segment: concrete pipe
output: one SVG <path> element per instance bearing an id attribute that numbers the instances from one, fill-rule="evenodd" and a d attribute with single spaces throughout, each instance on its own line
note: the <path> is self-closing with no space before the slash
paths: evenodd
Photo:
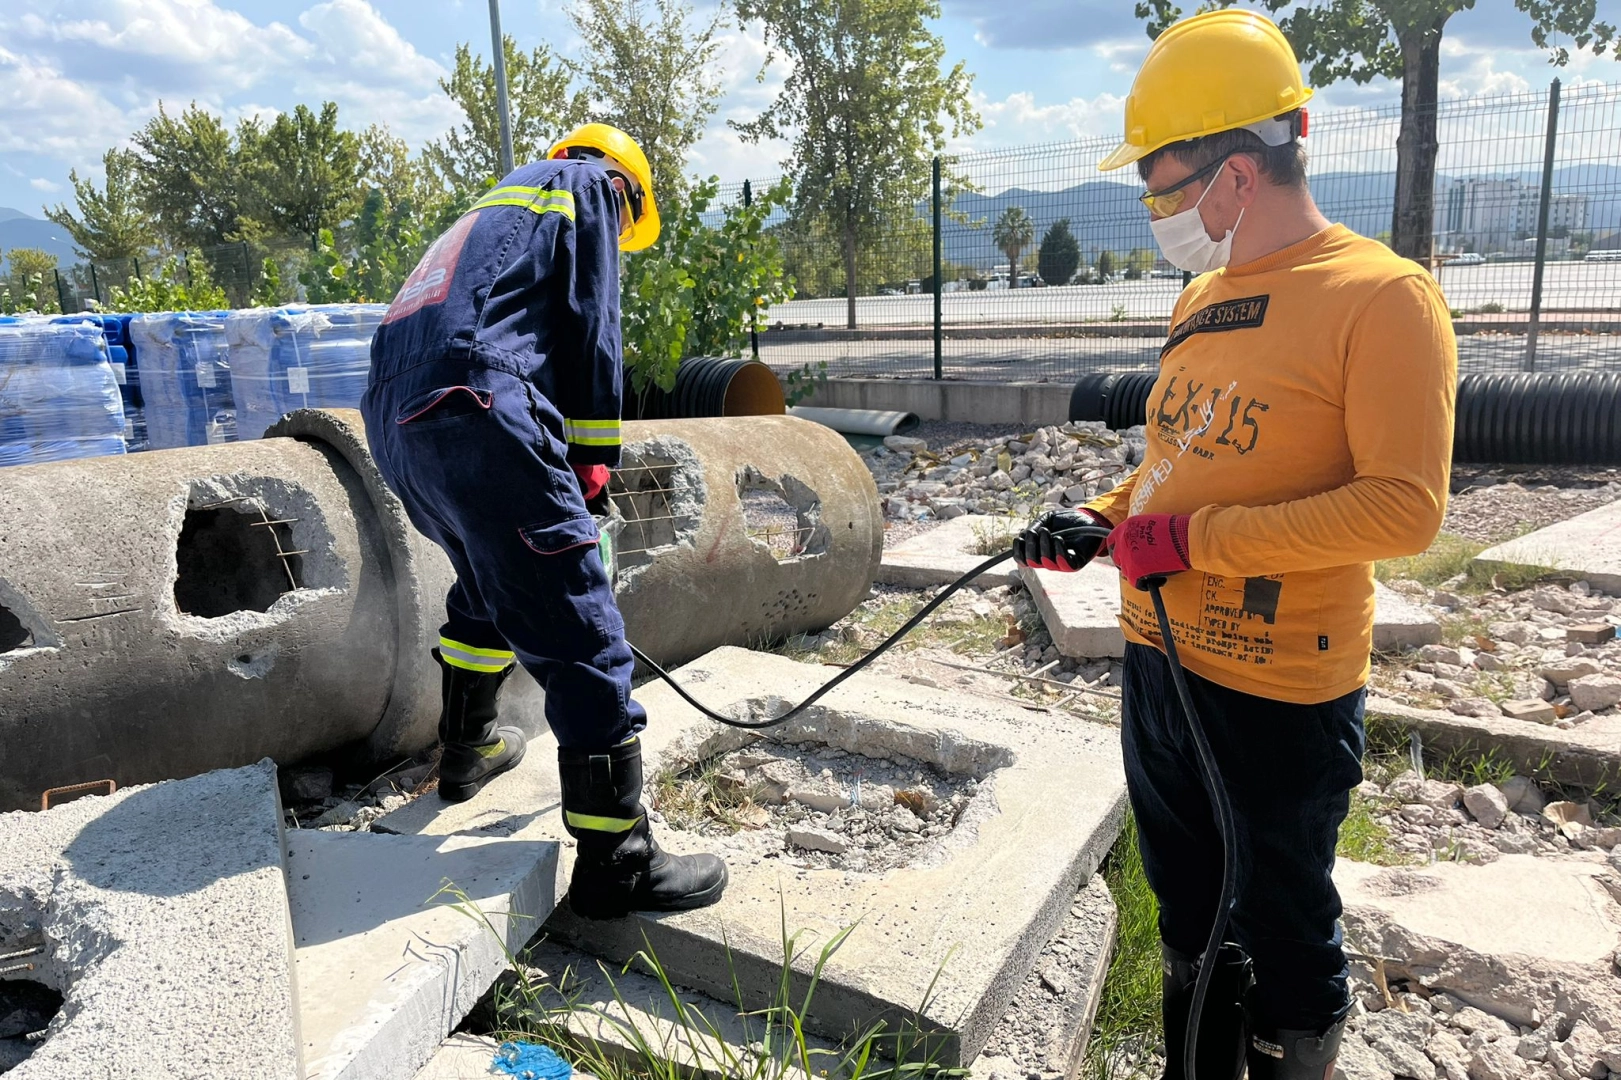
<path id="1" fill-rule="evenodd" d="M 439 672 L 430 659 L 452 573 L 442 552 L 415 532 L 374 468 L 355 412 L 304 411 L 286 416 L 262 441 L 11 468 L 0 476 L 0 810 L 36 806 L 46 788 L 105 779 L 125 785 L 244 765 L 268 756 L 284 763 L 348 748 L 377 760 L 432 745 L 439 706 Z M 747 644 L 829 625 L 860 603 L 881 554 L 882 520 L 872 479 L 838 434 L 806 422 L 775 417 L 629 424 L 625 466 L 613 481 L 622 516 L 620 592 L 630 638 L 661 663 L 678 663 L 722 644 Z M 506 685 L 502 714 L 533 733 L 543 725 L 539 689 L 523 674 Z"/>

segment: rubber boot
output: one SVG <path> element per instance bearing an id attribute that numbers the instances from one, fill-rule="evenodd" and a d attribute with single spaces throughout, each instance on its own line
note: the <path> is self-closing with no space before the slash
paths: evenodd
<path id="1" fill-rule="evenodd" d="M 720 899 L 729 878 L 725 863 L 713 854 L 675 855 L 662 851 L 654 840 L 641 799 L 643 784 L 640 741 L 636 739 L 597 753 L 559 748 L 559 765 L 565 828 L 579 843 L 568 896 L 571 909 L 582 918 L 597 920 L 619 918 L 633 911 L 664 912 L 690 910 L 714 904 Z"/>
<path id="2" fill-rule="evenodd" d="M 1250 1080 L 1333 1080 L 1336 1074 L 1335 1066 L 1346 1022 L 1344 1014 L 1323 1031 L 1280 1029 L 1266 1024 L 1251 1014 L 1249 1022 L 1251 1029 L 1248 1062 Z"/>
<path id="3" fill-rule="evenodd" d="M 1186 1078 L 1184 1065 L 1191 1005 L 1201 960 L 1182 954 L 1162 943 L 1163 974 L 1162 989 L 1162 1013 L 1166 1050 L 1165 1080 L 1239 1080 L 1245 1065 L 1246 1033 L 1244 1003 L 1251 979 L 1251 960 L 1236 944 L 1224 944 L 1219 949 L 1200 1017 L 1194 1078 Z"/>
<path id="4" fill-rule="evenodd" d="M 502 685 L 513 671 L 514 664 L 497 673 L 477 672 L 447 664 L 437 648 L 432 653 L 442 672 L 442 709 L 438 733 L 443 746 L 439 767 L 438 793 L 444 801 L 458 802 L 473 798 L 490 779 L 515 767 L 523 759 L 527 741 L 521 729 L 497 726 L 497 699 Z"/>

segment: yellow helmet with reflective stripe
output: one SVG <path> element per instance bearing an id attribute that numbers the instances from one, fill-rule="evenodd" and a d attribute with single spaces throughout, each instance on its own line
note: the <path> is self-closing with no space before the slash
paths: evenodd
<path id="1" fill-rule="evenodd" d="M 1198 14 L 1168 27 L 1154 42 L 1135 79 L 1125 105 L 1125 140 L 1098 165 L 1104 171 L 1130 164 L 1171 143 L 1202 137 L 1223 131 L 1255 126 L 1301 108 L 1313 93 L 1303 82 L 1299 63 L 1286 38 L 1271 20 L 1254 11 L 1227 9 Z"/>
<path id="2" fill-rule="evenodd" d="M 604 165 L 614 171 L 621 173 L 632 186 L 629 200 L 632 216 L 632 223 L 620 236 L 620 249 L 629 252 L 639 251 L 651 246 L 659 236 L 661 224 L 654 195 L 651 169 L 644 152 L 630 136 L 620 129 L 607 124 L 591 123 L 582 126 L 561 139 L 549 150 L 548 158 L 553 159 L 577 156 L 605 158 Z M 587 151 L 584 155 L 570 153 L 579 150 Z"/>

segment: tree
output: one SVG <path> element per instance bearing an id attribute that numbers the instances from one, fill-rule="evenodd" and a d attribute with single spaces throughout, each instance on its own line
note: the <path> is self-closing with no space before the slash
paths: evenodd
<path id="1" fill-rule="evenodd" d="M 1054 223 L 1047 231 L 1040 244 L 1038 260 L 1038 272 L 1042 280 L 1050 286 L 1068 285 L 1080 266 L 1080 254 L 1079 247 L 1069 227 L 1069 221 L 1066 217 Z"/>
<path id="2" fill-rule="evenodd" d="M 945 44 L 928 26 L 941 15 L 937 0 L 735 0 L 740 21 L 763 23 L 766 46 L 791 64 L 779 95 L 756 120 L 732 124 L 747 141 L 782 138 L 792 142 L 786 167 L 796 183 L 795 212 L 802 220 L 825 217 L 840 239 L 844 264 L 848 327 L 855 328 L 859 252 L 879 237 L 888 222 L 912 217 L 930 187 L 932 157 L 943 152 L 948 137 L 974 132 L 981 124 L 968 96 L 973 82 L 962 61 L 944 71 Z"/>
<path id="3" fill-rule="evenodd" d="M 659 201 L 675 208 L 686 191 L 685 161 L 690 148 L 703 136 L 708 120 L 718 106 L 720 83 L 714 67 L 721 48 L 717 35 L 724 25 L 722 8 L 706 24 L 692 24 L 692 7 L 683 0 L 578 0 L 568 13 L 584 42 L 583 81 L 592 100 L 590 118 L 622 128 L 638 142 L 650 161 Z"/>
<path id="4" fill-rule="evenodd" d="M 1425 262 L 1431 256 L 1437 131 L 1438 78 L 1443 31 L 1452 14 L 1473 8 L 1476 0 L 1257 0 L 1271 13 L 1291 9 L 1277 21 L 1302 62 L 1310 64 L 1310 82 L 1319 87 L 1347 78 L 1360 85 L 1380 76 L 1402 81 L 1402 108 L 1397 144 L 1397 180 L 1391 246 L 1398 254 Z M 1566 48 L 1549 44 L 1555 35 L 1568 37 L 1576 47 L 1602 55 L 1614 44 L 1621 60 L 1621 45 L 1615 25 L 1598 20 L 1595 0 L 1514 0 L 1515 6 L 1531 20 L 1530 37 L 1535 45 L 1549 50 L 1551 63 L 1563 67 L 1570 57 Z M 1136 15 L 1149 20 L 1148 35 L 1153 38 L 1182 15 L 1174 0 L 1138 0 Z M 1215 6 L 1230 7 L 1236 0 L 1213 0 Z"/>
<path id="5" fill-rule="evenodd" d="M 153 246 L 155 239 L 152 222 L 136 198 L 137 157 L 129 151 L 113 149 L 103 155 L 106 180 L 103 190 L 98 190 L 91 178 L 80 179 L 72 169 L 69 176 L 78 210 L 78 217 L 63 203 L 45 211 L 46 217 L 68 231 L 79 254 L 89 260 L 107 260 L 139 257 Z"/>
<path id="6" fill-rule="evenodd" d="M 457 46 L 454 71 L 449 80 L 440 79 L 440 87 L 462 110 L 467 120 L 424 148 L 425 157 L 451 190 L 467 193 L 502 177 L 500 120 L 493 66 L 474 54 L 466 42 Z M 556 139 L 583 121 L 589 109 L 585 92 L 571 90 L 574 66 L 542 44 L 525 55 L 510 36 L 503 36 L 503 48 L 509 87 L 508 99 L 515 164 L 522 164 L 541 159 Z"/>
<path id="7" fill-rule="evenodd" d="M 1124 260 L 1125 270 L 1124 275 L 1127 280 L 1139 280 L 1151 272 L 1155 263 L 1155 254 L 1152 249 L 1137 248 L 1130 251 Z"/>
<path id="8" fill-rule="evenodd" d="M 181 257 L 171 257 L 155 274 L 142 278 L 130 277 L 123 288 L 115 285 L 111 288 L 108 310 L 125 313 L 220 310 L 228 307 L 228 299 L 223 289 L 213 282 L 211 267 L 199 252 L 194 250 Z"/>
<path id="9" fill-rule="evenodd" d="M 1010 277 L 1009 288 L 1017 288 L 1019 273 L 1018 262 L 1020 253 L 1031 244 L 1034 238 L 1034 224 L 1021 206 L 1011 206 L 1002 213 L 993 227 L 993 240 L 997 247 L 1009 260 Z"/>
<path id="10" fill-rule="evenodd" d="M 333 229 L 356 213 L 365 194 L 360 187 L 360 138 L 338 126 L 338 106 L 332 102 L 324 102 L 317 113 L 301 103 L 292 112 L 279 114 L 260 137 L 256 129 L 249 145 L 239 145 L 243 173 L 252 176 L 262 221 L 278 232 L 314 237 L 321 229 Z"/>
<path id="11" fill-rule="evenodd" d="M 1114 276 L 1118 268 L 1117 259 L 1112 251 L 1105 249 L 1098 251 L 1095 263 L 1097 284 L 1107 284 Z"/>
<path id="12" fill-rule="evenodd" d="M 155 221 L 159 240 L 170 249 L 219 245 L 240 236 L 242 202 L 245 193 L 231 134 L 217 117 L 192 102 L 179 117 L 170 116 L 160 101 L 158 114 L 131 138 L 136 156 L 135 189 L 140 203 Z"/>
<path id="13" fill-rule="evenodd" d="M 4 285 L 9 295 L 9 306 L 16 310 L 35 311 L 44 314 L 60 313 L 59 300 L 55 286 L 54 272 L 58 261 L 56 256 L 39 249 L 27 248 L 14 248 L 6 252 L 7 278 Z"/>

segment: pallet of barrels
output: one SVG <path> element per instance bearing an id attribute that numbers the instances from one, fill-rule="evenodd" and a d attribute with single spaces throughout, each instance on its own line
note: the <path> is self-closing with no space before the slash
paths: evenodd
<path id="1" fill-rule="evenodd" d="M 388 307 L 380 304 L 339 304 L 242 310 L 225 319 L 224 334 L 229 355 L 238 437 L 254 440 L 286 413 L 301 408 L 357 408 L 366 388 L 370 363 L 370 342 Z"/>
<path id="2" fill-rule="evenodd" d="M 86 318 L 0 317 L 0 466 L 42 463 L 126 453 L 124 409 L 100 319 Z"/>
<path id="3" fill-rule="evenodd" d="M 168 312 L 135 315 L 129 321 L 127 334 L 140 359 L 140 390 L 143 402 L 148 445 L 152 450 L 225 443 L 236 439 L 236 412 L 224 328 L 228 311 Z"/>

